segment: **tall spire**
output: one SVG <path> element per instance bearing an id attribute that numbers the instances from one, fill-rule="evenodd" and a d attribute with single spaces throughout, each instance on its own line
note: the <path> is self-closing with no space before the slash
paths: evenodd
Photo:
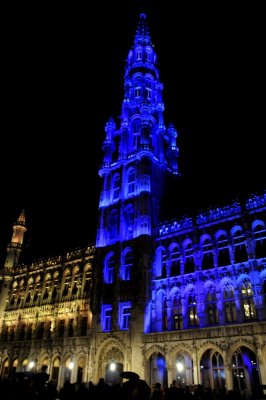
<path id="1" fill-rule="evenodd" d="M 17 221 L 17 225 L 21 225 L 24 226 L 26 225 L 25 214 L 25 210 L 23 209 Z"/>
<path id="2" fill-rule="evenodd" d="M 140 45 L 148 45 L 152 46 L 151 40 L 148 27 L 146 20 L 146 14 L 142 13 L 141 12 L 139 19 L 138 27 L 136 33 L 134 43 L 135 45 L 139 44 Z"/>
<path id="3" fill-rule="evenodd" d="M 4 268 L 6 271 L 10 271 L 18 264 L 19 260 L 22 250 L 23 245 L 24 235 L 27 230 L 26 225 L 25 211 L 23 209 L 15 223 L 14 222 L 13 229 L 13 233 L 11 241 L 8 246 L 7 249 L 7 255 Z"/>

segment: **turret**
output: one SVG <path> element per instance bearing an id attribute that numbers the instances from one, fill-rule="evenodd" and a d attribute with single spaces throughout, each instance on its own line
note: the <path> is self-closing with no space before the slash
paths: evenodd
<path id="1" fill-rule="evenodd" d="M 23 245 L 24 235 L 27 230 L 25 220 L 25 213 L 23 209 L 17 221 L 13 226 L 13 233 L 11 241 L 7 247 L 7 254 L 5 262 L 4 267 L 0 276 L 0 328 L 3 322 L 2 319 L 2 315 L 5 309 L 11 281 L 12 281 L 12 276 L 15 267 L 18 263 L 22 250 Z"/>
<path id="2" fill-rule="evenodd" d="M 7 255 L 4 267 L 4 273 L 11 273 L 14 267 L 18 264 L 19 260 L 22 250 L 23 245 L 24 235 L 27 229 L 26 226 L 25 217 L 25 213 L 23 209 L 16 223 L 14 223 L 13 228 L 13 233 L 11 241 L 8 246 L 7 249 Z"/>

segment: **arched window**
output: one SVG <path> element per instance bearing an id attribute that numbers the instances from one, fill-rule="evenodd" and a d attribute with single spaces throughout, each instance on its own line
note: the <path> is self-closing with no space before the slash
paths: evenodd
<path id="1" fill-rule="evenodd" d="M 63 283 L 63 287 L 62 296 L 67 296 L 69 292 L 71 281 L 71 276 L 69 271 L 68 269 L 65 273 Z"/>
<path id="2" fill-rule="evenodd" d="M 129 302 L 124 302 L 119 304 L 119 325 L 121 330 L 128 330 L 130 326 L 131 312 L 131 303 Z"/>
<path id="3" fill-rule="evenodd" d="M 12 286 L 12 291 L 10 303 L 11 306 L 14 305 L 16 300 L 17 300 L 18 284 L 17 282 L 14 282 Z"/>
<path id="4" fill-rule="evenodd" d="M 245 368 L 242 356 L 239 351 L 236 351 L 233 356 L 232 358 L 232 362 L 233 382 L 234 390 L 240 393 L 245 389 L 246 389 L 245 374 Z"/>
<path id="5" fill-rule="evenodd" d="M 216 297 L 216 290 L 214 286 L 210 285 L 208 288 L 206 296 L 206 310 L 207 314 L 208 322 L 209 325 L 213 325 L 218 324 L 219 320 L 218 319 L 217 298 Z"/>
<path id="6" fill-rule="evenodd" d="M 28 285 L 26 299 L 26 303 L 30 303 L 31 299 L 33 296 L 33 291 L 34 283 L 32 278 L 30 278 L 28 282 Z"/>
<path id="7" fill-rule="evenodd" d="M 75 296 L 78 292 L 80 285 L 80 273 L 79 268 L 75 268 L 75 270 L 73 272 L 73 276 L 72 291 L 72 295 Z"/>
<path id="8" fill-rule="evenodd" d="M 202 252 L 203 256 L 202 261 L 202 270 L 212 269 L 214 267 L 213 254 L 212 249 L 213 251 L 213 246 L 210 240 L 211 239 L 206 239 L 202 245 Z"/>
<path id="9" fill-rule="evenodd" d="M 142 83 L 140 78 L 138 79 L 136 79 L 133 84 L 134 86 L 134 98 L 139 98 L 141 95 L 141 87 Z M 139 54 L 141 55 L 140 58 L 140 60 L 142 55 L 140 52 Z"/>
<path id="10" fill-rule="evenodd" d="M 152 98 L 152 84 L 151 80 L 146 80 L 145 95 L 145 97 L 149 100 L 153 99 Z"/>
<path id="11" fill-rule="evenodd" d="M 178 294 L 175 294 L 172 300 L 172 306 L 173 324 L 173 329 L 178 330 L 183 329 L 183 323 L 182 306 L 182 302 L 180 293 L 176 293 Z"/>
<path id="12" fill-rule="evenodd" d="M 102 330 L 105 331 L 109 331 L 111 330 L 112 322 L 112 306 L 109 304 L 105 304 L 103 305 L 102 306 Z"/>
<path id="13" fill-rule="evenodd" d="M 22 302 L 23 302 L 24 299 L 25 301 L 26 285 L 24 279 L 21 279 L 19 283 L 19 293 L 18 295 Z"/>
<path id="14" fill-rule="evenodd" d="M 114 254 L 109 254 L 111 255 L 107 256 L 105 263 L 104 274 L 104 282 L 108 284 L 110 284 L 114 282 L 114 277 L 115 263 L 115 259 Z"/>
<path id="15" fill-rule="evenodd" d="M 132 123 L 133 137 L 133 151 L 136 151 L 138 149 L 140 142 L 140 119 L 134 119 Z"/>
<path id="16" fill-rule="evenodd" d="M 127 194 L 129 198 L 135 194 L 135 184 L 136 176 L 135 169 L 131 168 L 130 169 L 128 172 L 128 181 L 127 179 L 128 184 L 127 189 Z"/>
<path id="17" fill-rule="evenodd" d="M 154 273 L 154 278 L 157 279 L 161 278 L 166 277 L 166 252 L 164 248 L 162 247 L 158 247 L 156 250 L 155 254 Z"/>
<path id="18" fill-rule="evenodd" d="M 171 277 L 180 275 L 180 263 L 181 255 L 179 250 L 177 246 L 176 246 L 172 249 L 170 257 L 170 275 Z"/>
<path id="19" fill-rule="evenodd" d="M 33 300 L 35 304 L 36 304 L 38 300 L 40 295 L 41 295 L 41 277 L 39 276 L 37 276 L 36 280 L 35 278 L 34 294 Z"/>
<path id="20" fill-rule="evenodd" d="M 186 246 L 185 251 L 185 259 L 184 272 L 185 274 L 190 273 L 195 271 L 194 257 L 193 255 L 194 253 L 191 242 Z"/>
<path id="21" fill-rule="evenodd" d="M 124 280 L 130 280 L 131 278 L 133 262 L 133 253 L 132 249 L 127 249 L 126 253 L 124 255 L 122 264 L 121 269 L 121 279 Z"/>
<path id="22" fill-rule="evenodd" d="M 225 387 L 225 377 L 224 364 L 223 359 L 220 353 L 216 352 L 212 355 L 212 363 L 211 361 L 212 368 L 214 385 L 214 389 L 218 390 Z"/>
<path id="23" fill-rule="evenodd" d="M 241 288 L 241 292 L 242 304 L 244 316 L 244 320 L 247 321 L 256 319 L 256 311 L 253 296 L 254 295 L 252 287 L 250 282 L 246 279 L 242 282 Z"/>
<path id="24" fill-rule="evenodd" d="M 133 237 L 134 221 L 134 209 L 132 204 L 129 204 L 125 207 L 124 212 L 124 225 L 125 239 L 128 240 L 132 238 Z"/>
<path id="25" fill-rule="evenodd" d="M 197 306 L 195 294 L 193 289 L 188 294 L 187 300 L 187 304 L 188 318 L 189 318 L 188 323 L 189 327 L 194 327 L 199 325 L 199 319 L 197 313 Z"/>
<path id="26" fill-rule="evenodd" d="M 238 230 L 234 235 L 233 241 L 234 247 L 234 257 L 235 263 L 239 263 L 247 260 L 247 255 L 245 243 L 245 238 L 243 232 L 240 230 Z"/>
<path id="27" fill-rule="evenodd" d="M 223 288 L 223 298 L 224 302 L 223 303 L 225 315 L 225 322 L 229 323 L 238 321 L 237 320 L 237 312 L 236 308 L 234 290 L 231 284 L 227 283 Z"/>
<path id="28" fill-rule="evenodd" d="M 256 258 L 261 258 L 266 257 L 266 231 L 263 225 L 257 225 L 254 231 L 255 249 L 255 254 Z"/>
<path id="29" fill-rule="evenodd" d="M 115 202 L 119 200 L 120 192 L 120 176 L 119 174 L 115 174 L 113 178 L 112 185 L 112 196 L 113 202 Z"/>
<path id="30" fill-rule="evenodd" d="M 59 279 L 59 275 L 58 272 L 56 272 L 53 277 L 53 281 L 52 294 L 52 300 L 55 300 L 57 296 L 58 284 Z"/>
<path id="31" fill-rule="evenodd" d="M 162 271 L 161 276 L 161 278 L 166 278 L 167 276 L 167 264 L 166 262 L 167 258 L 165 250 L 163 250 L 161 254 L 161 262 L 162 268 L 161 273 Z"/>
<path id="32" fill-rule="evenodd" d="M 83 290 L 84 294 L 89 294 L 91 290 L 92 280 L 92 273 L 90 268 L 88 267 L 86 267 L 84 273 L 84 280 L 85 280 L 84 284 L 84 288 Z"/>
<path id="33" fill-rule="evenodd" d="M 48 300 L 50 293 L 52 283 L 51 279 L 51 275 L 49 274 L 48 273 L 45 277 L 44 288 L 43 297 L 43 301 Z"/>
<path id="34" fill-rule="evenodd" d="M 218 260 L 218 266 L 225 266 L 231 264 L 228 240 L 224 234 L 220 236 L 219 237 L 217 240 Z"/>
<path id="35" fill-rule="evenodd" d="M 59 372 L 60 364 L 60 360 L 61 359 L 57 358 L 53 361 L 52 365 L 51 378 L 51 379 L 57 383 L 58 382 Z"/>

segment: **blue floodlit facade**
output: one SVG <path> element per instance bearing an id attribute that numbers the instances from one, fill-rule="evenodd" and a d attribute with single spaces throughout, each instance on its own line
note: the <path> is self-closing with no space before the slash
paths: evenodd
<path id="1" fill-rule="evenodd" d="M 3 270 L 0 308 L 1 316 L 0 365 L 2 379 L 9 377 L 12 370 L 28 370 L 31 358 L 37 370 L 46 365 L 52 378 L 61 387 L 66 379 L 81 382 L 96 381 L 102 376 L 111 384 L 120 382 L 119 372 L 132 369 L 150 384 L 158 382 L 167 387 L 174 379 L 181 386 L 202 384 L 213 389 L 235 389 L 256 396 L 260 395 L 261 385 L 266 385 L 266 192 L 252 196 L 243 203 L 233 202 L 224 207 L 209 209 L 194 215 L 162 222 L 160 215 L 165 202 L 164 195 L 168 176 L 179 176 L 178 160 L 177 131 L 171 122 L 167 127 L 164 120 L 163 84 L 160 80 L 155 48 L 152 43 L 145 15 L 141 13 L 132 47 L 127 56 L 124 77 L 124 93 L 119 124 L 111 116 L 105 126 L 105 139 L 103 143 L 103 161 L 99 171 L 102 183 L 98 210 L 99 214 L 95 246 L 75 250 L 51 259 L 40 260 L 27 266 L 18 264 L 26 225 L 23 211 L 14 227 L 14 234 L 7 250 L 7 259 Z"/>

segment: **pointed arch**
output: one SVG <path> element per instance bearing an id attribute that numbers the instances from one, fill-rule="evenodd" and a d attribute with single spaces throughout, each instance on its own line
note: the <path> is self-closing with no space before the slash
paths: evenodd
<path id="1" fill-rule="evenodd" d="M 106 284 L 110 284 L 114 282 L 114 278 L 115 268 L 116 261 L 114 252 L 109 252 L 106 257 L 104 261 L 104 281 Z"/>
<path id="2" fill-rule="evenodd" d="M 134 257 L 133 249 L 129 247 L 127 247 L 122 253 L 121 267 L 120 274 L 122 280 L 127 280 L 125 281 L 131 280 L 132 274 L 133 263 Z"/>
<path id="3" fill-rule="evenodd" d="M 155 251 L 155 260 L 154 264 L 153 273 L 155 279 L 161 278 L 165 278 L 166 276 L 167 271 L 166 270 L 166 260 L 167 256 L 166 255 L 166 251 L 165 247 L 161 246 L 159 246 Z"/>

